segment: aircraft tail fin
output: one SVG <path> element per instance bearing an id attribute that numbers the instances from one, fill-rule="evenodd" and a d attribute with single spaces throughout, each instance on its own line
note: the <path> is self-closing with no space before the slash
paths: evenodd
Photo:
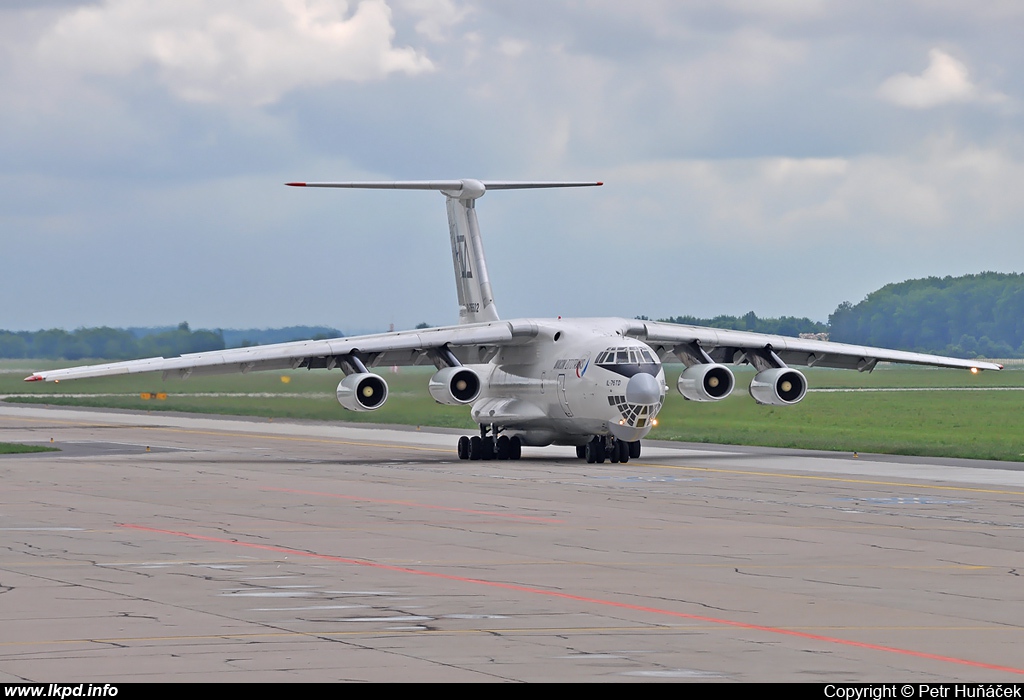
<path id="1" fill-rule="evenodd" d="M 286 183 L 291 186 L 343 188 L 419 190 L 437 190 L 445 195 L 459 307 L 460 324 L 495 321 L 499 318 L 494 302 L 475 209 L 475 201 L 488 190 L 599 186 L 602 182 L 542 182 L 520 181 L 484 181 L 464 179 L 460 180 L 377 182 L 328 182 Z"/>

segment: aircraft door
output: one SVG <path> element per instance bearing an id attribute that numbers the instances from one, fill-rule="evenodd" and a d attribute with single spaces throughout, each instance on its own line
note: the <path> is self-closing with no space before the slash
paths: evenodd
<path id="1" fill-rule="evenodd" d="M 565 374 L 559 374 L 558 377 L 558 391 L 557 391 L 560 404 L 566 416 L 572 419 L 573 415 L 567 399 L 565 385 Z"/>

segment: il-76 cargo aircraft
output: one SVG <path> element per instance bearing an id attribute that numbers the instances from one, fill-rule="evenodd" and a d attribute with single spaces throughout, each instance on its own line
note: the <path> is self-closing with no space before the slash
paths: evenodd
<path id="1" fill-rule="evenodd" d="M 640 455 L 640 442 L 657 422 L 668 388 L 662 363 L 679 362 L 685 366 L 676 387 L 685 398 L 697 402 L 719 401 L 730 395 L 737 383 L 729 365 L 750 364 L 757 370 L 748 391 L 757 403 L 785 407 L 802 401 L 808 388 L 805 376 L 792 365 L 872 370 L 879 361 L 979 370 L 1002 368 L 992 363 L 806 339 L 621 318 L 500 320 L 496 309 L 477 220 L 475 202 L 489 190 L 597 186 L 601 182 L 517 182 L 464 179 L 440 181 L 287 183 L 301 187 L 436 190 L 445 197 L 459 308 L 459 325 L 438 328 L 260 346 L 38 372 L 25 381 L 52 381 L 159 371 L 166 377 L 303 368 L 343 371 L 336 398 L 345 409 L 370 412 L 383 406 L 389 395 L 386 380 L 368 369 L 380 366 L 433 364 L 438 371 L 429 379 L 429 392 L 439 404 L 468 405 L 480 434 L 458 439 L 459 459 L 520 459 L 522 446 L 571 445 L 589 462 L 625 462 Z"/>

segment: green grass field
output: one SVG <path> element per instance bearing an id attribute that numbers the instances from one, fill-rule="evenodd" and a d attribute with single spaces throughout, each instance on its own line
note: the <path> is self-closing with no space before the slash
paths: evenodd
<path id="1" fill-rule="evenodd" d="M 58 451 L 59 449 L 45 446 L 27 445 L 15 443 L 8 443 L 0 442 L 0 455 Z"/>
<path id="2" fill-rule="evenodd" d="M 669 366 L 670 394 L 650 439 L 832 450 L 1024 461 L 1024 389 L 1024 371 L 984 372 L 975 376 L 965 371 L 918 368 L 880 368 L 870 374 L 828 369 L 804 369 L 812 390 L 800 404 L 790 407 L 757 406 L 745 391 L 754 370 L 738 368 L 736 392 L 728 399 L 715 403 L 687 403 L 674 389 L 680 365 Z M 30 398 L 12 398 L 7 400 L 40 403 L 357 422 L 392 423 L 473 429 L 468 408 L 436 405 L 425 389 L 433 368 L 404 368 L 398 373 L 382 372 L 390 386 L 390 399 L 376 412 L 356 413 L 343 410 L 333 397 L 341 372 L 304 371 L 231 375 L 162 381 L 159 375 L 109 378 L 58 383 L 22 383 L 24 375 L 54 364 L 0 360 L 0 394 L 32 394 Z M 140 392 L 167 392 L 167 400 L 141 400 Z M 814 389 L 859 389 L 851 392 L 821 392 Z M 54 396 L 69 393 L 84 395 L 73 397 Z M 923 389 L 918 391 L 895 391 L 891 389 Z"/>

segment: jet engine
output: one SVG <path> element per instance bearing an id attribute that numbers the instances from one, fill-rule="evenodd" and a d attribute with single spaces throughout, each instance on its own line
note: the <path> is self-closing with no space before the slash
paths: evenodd
<path id="1" fill-rule="evenodd" d="M 337 399 L 344 408 L 354 411 L 371 411 L 380 408 L 385 402 L 388 396 L 388 386 L 383 378 L 375 374 L 367 372 L 348 375 L 340 382 L 337 388 Z"/>
<path id="2" fill-rule="evenodd" d="M 756 374 L 750 384 L 749 393 L 758 403 L 776 406 L 792 405 L 797 403 L 803 399 L 807 390 L 807 381 L 801 372 L 785 367 L 765 370 Z"/>
<path id="3" fill-rule="evenodd" d="M 681 374 L 677 383 L 678 392 L 687 399 L 693 401 L 717 401 L 730 395 L 735 385 L 734 375 L 729 368 L 723 365 L 710 363 L 693 365 L 685 369 Z"/>
<path id="4" fill-rule="evenodd" d="M 428 389 L 432 397 L 439 403 L 447 405 L 464 405 L 472 402 L 480 395 L 481 383 L 479 376 L 471 369 L 461 366 L 444 368 L 430 378 Z"/>

